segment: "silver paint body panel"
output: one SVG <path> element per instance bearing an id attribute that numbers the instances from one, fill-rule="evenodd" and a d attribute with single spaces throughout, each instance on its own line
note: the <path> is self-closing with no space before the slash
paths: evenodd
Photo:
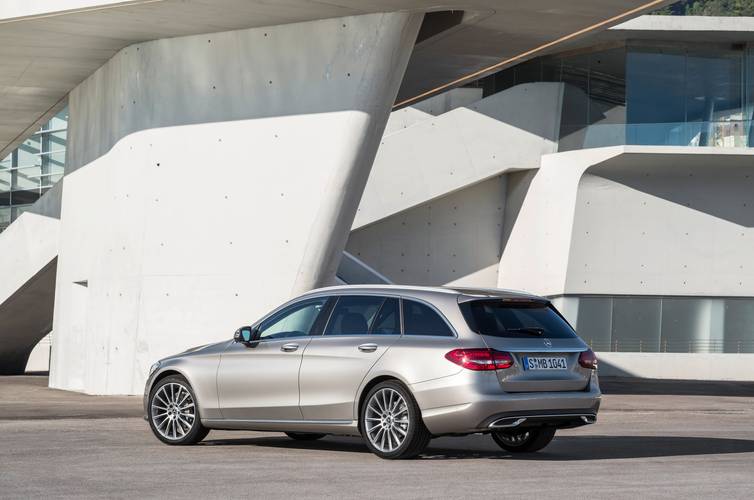
<path id="1" fill-rule="evenodd" d="M 517 413 L 598 413 L 601 396 L 596 372 L 583 368 L 577 363 L 578 353 L 588 348 L 580 339 L 552 339 L 550 348 L 540 338 L 498 338 L 479 335 L 469 328 L 459 308 L 459 302 L 481 298 L 537 298 L 524 294 L 499 290 L 467 290 L 379 285 L 375 286 L 346 286 L 315 290 L 284 304 L 254 324 L 299 301 L 317 296 L 374 295 L 417 300 L 429 305 L 445 319 L 454 332 L 454 337 L 398 335 L 307 336 L 260 341 L 249 344 L 227 341 L 192 350 L 164 359 L 147 381 L 144 397 L 145 406 L 154 381 L 170 373 L 179 373 L 187 379 L 196 393 L 201 420 L 208 428 L 280 431 L 316 432 L 359 436 L 358 421 L 360 399 L 374 381 L 389 378 L 397 379 L 408 387 L 420 407 L 425 424 L 434 435 L 484 432 L 493 420 Z M 445 359 L 445 354 L 453 349 L 486 347 L 511 352 L 516 363 L 510 369 L 482 372 L 467 370 Z M 535 372 L 522 370 L 521 357 L 528 354 L 567 357 L 569 370 Z M 295 351 L 286 351 L 281 347 L 293 343 L 299 345 Z"/>

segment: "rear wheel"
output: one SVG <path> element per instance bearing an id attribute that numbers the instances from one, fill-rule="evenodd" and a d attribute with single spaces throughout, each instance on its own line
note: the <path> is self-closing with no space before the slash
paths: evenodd
<path id="1" fill-rule="evenodd" d="M 286 435 L 292 439 L 299 441 L 314 441 L 322 438 L 326 436 L 326 434 L 314 433 L 285 432 Z"/>
<path id="2" fill-rule="evenodd" d="M 556 431 L 555 427 L 547 426 L 522 429 L 514 431 L 492 431 L 492 439 L 502 448 L 508 451 L 516 453 L 536 452 L 547 446 L 553 439 Z"/>
<path id="3" fill-rule="evenodd" d="M 172 445 L 188 445 L 197 443 L 206 437 L 209 430 L 202 425 L 200 420 L 196 397 L 189 383 L 184 377 L 177 375 L 171 375 L 159 381 L 152 389 L 149 400 L 149 424 L 155 436 L 163 442 Z"/>
<path id="4" fill-rule="evenodd" d="M 360 414 L 362 434 L 369 449 L 378 456 L 385 459 L 402 459 L 414 457 L 422 452 L 426 447 L 431 439 L 431 435 L 422 421 L 420 409 L 409 391 L 401 384 L 395 381 L 387 381 L 379 384 L 370 390 L 363 402 Z"/>

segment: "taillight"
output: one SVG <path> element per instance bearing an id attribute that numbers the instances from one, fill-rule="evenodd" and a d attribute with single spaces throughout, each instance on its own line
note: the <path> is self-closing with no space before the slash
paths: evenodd
<path id="1" fill-rule="evenodd" d="M 590 369 L 596 370 L 598 367 L 598 361 L 596 356 L 594 352 L 590 349 L 587 350 L 580 353 L 578 361 L 581 366 L 585 368 Z"/>
<path id="2" fill-rule="evenodd" d="M 444 356 L 448 360 L 467 369 L 478 371 L 485 371 L 501 369 L 506 369 L 514 365 L 514 360 L 510 353 L 481 348 L 479 349 L 457 349 L 449 352 Z"/>

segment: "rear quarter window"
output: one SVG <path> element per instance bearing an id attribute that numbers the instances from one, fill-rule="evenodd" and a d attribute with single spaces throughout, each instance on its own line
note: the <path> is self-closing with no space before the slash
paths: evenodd
<path id="1" fill-rule="evenodd" d="M 471 330 L 483 335 L 502 337 L 517 337 L 573 338 L 577 336 L 575 332 L 550 303 L 537 301 L 527 301 L 517 302 L 494 299 L 485 299 L 466 302 L 459 304 L 464 317 Z"/>
<path id="2" fill-rule="evenodd" d="M 437 336 L 442 336 L 453 337 L 454 334 L 444 319 L 432 308 L 422 303 L 413 300 L 403 299 L 403 309 L 404 335 Z"/>

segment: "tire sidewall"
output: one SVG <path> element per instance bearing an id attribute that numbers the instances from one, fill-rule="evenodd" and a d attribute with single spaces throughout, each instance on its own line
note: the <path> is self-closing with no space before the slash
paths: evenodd
<path id="1" fill-rule="evenodd" d="M 400 458 L 412 444 L 416 433 L 422 424 L 420 415 L 415 401 L 412 395 L 400 382 L 388 381 L 375 385 L 368 393 L 363 401 L 359 416 L 362 435 L 365 442 L 370 451 L 382 458 L 389 459 Z M 391 452 L 387 453 L 379 450 L 372 444 L 368 436 L 366 428 L 366 408 L 373 395 L 379 391 L 386 388 L 390 388 L 399 392 L 406 402 L 408 407 L 409 425 L 407 434 L 399 447 Z"/>
<path id="2" fill-rule="evenodd" d="M 200 408 L 194 391 L 192 387 L 184 377 L 179 375 L 171 375 L 162 379 L 157 383 L 153 385 L 149 396 L 147 413 L 149 425 L 153 433 L 158 439 L 164 443 L 172 445 L 182 445 L 193 444 L 201 439 L 199 436 L 205 431 L 200 420 Z M 152 417 L 152 403 L 156 393 L 165 385 L 170 383 L 176 383 L 182 385 L 190 394 L 195 406 L 195 413 L 196 417 L 192 426 L 188 433 L 180 439 L 174 440 L 166 438 L 160 434 L 156 427 Z"/>

